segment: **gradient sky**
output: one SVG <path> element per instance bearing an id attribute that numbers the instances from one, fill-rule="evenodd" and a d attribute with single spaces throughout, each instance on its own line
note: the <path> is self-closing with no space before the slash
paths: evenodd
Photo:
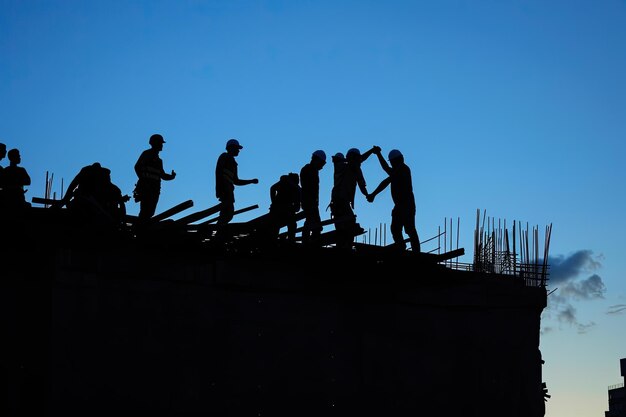
<path id="1" fill-rule="evenodd" d="M 53 175 L 53 191 L 59 195 L 82 166 L 98 161 L 112 170 L 113 181 L 128 195 L 136 182 L 133 166 L 152 133 L 161 133 L 167 142 L 161 155 L 166 170 L 179 174 L 173 182 L 164 182 L 157 213 L 190 198 L 198 210 L 217 204 L 214 193 L 214 165 L 228 138 L 238 138 L 244 147 L 238 159 L 241 178 L 259 178 L 260 184 L 236 188 L 237 208 L 258 204 L 260 209 L 235 217 L 240 222 L 267 212 L 270 186 L 284 173 L 298 172 L 317 148 L 331 155 L 355 147 L 365 150 L 375 144 L 387 151 L 399 148 L 413 172 L 418 211 L 416 221 L 422 241 L 434 236 L 447 220 L 460 221 L 460 244 L 467 250 L 462 262 L 471 262 L 476 211 L 511 225 L 514 220 L 539 228 L 542 252 L 544 228 L 552 223 L 550 296 L 542 317 L 541 348 L 545 362 L 543 375 L 552 397 L 547 404 L 547 417 L 603 416 L 608 407 L 607 386 L 621 382 L 618 359 L 626 357 L 625 203 L 626 107 L 626 0 L 577 0 L 287 1 L 110 1 L 74 1 L 0 0 L 0 141 L 18 149 L 33 182 L 26 199 L 44 196 L 46 173 Z M 370 204 L 358 193 L 355 208 L 361 226 L 373 229 L 390 222 L 391 201 L 388 190 Z M 385 177 L 374 156 L 362 165 L 370 192 Z M 321 207 L 327 207 L 333 171 L 330 162 L 321 172 Z M 136 215 L 139 206 L 131 201 L 127 211 Z M 424 251 L 436 249 L 436 240 L 422 246 Z"/>

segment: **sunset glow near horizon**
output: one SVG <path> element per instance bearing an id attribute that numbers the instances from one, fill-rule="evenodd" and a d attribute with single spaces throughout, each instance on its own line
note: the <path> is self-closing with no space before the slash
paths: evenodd
<path id="1" fill-rule="evenodd" d="M 112 178 L 125 194 L 131 194 L 136 180 L 132 166 L 154 132 L 167 140 L 161 153 L 166 171 L 176 170 L 176 180 L 164 183 L 157 213 L 189 199 L 197 210 L 215 205 L 214 166 L 228 138 L 237 138 L 244 147 L 237 159 L 241 178 L 259 178 L 259 184 L 236 188 L 236 208 L 259 204 L 259 208 L 235 218 L 241 222 L 267 212 L 270 186 L 284 173 L 298 172 L 317 148 L 325 151 L 329 161 L 320 174 L 320 205 L 324 219 L 332 185 L 331 155 L 355 147 L 363 151 L 379 144 L 385 154 L 399 148 L 412 170 L 417 204 L 416 224 L 422 241 L 434 237 L 452 220 L 454 249 L 458 223 L 459 245 L 466 251 L 460 262 L 472 262 L 476 210 L 497 221 L 538 227 L 542 252 L 544 227 L 552 225 L 548 307 L 543 311 L 541 342 L 544 375 L 551 397 L 547 403 L 547 417 L 603 416 L 608 407 L 607 386 L 621 382 L 618 360 L 626 356 L 626 258 L 623 253 L 626 218 L 624 154 L 626 150 L 626 5 L 623 0 L 591 1 L 347 1 L 0 1 L 0 142 L 19 150 L 32 180 L 26 198 L 44 197 L 47 174 L 57 196 L 83 166 L 97 161 L 112 170 Z M 359 223 L 372 232 L 390 223 L 391 200 L 388 189 L 370 204 L 357 192 L 355 207 Z M 385 176 L 374 156 L 362 164 L 370 193 Z M 127 204 L 129 214 L 138 214 L 138 205 L 132 201 Z M 423 246 L 424 251 L 436 250 L 437 238 Z"/>

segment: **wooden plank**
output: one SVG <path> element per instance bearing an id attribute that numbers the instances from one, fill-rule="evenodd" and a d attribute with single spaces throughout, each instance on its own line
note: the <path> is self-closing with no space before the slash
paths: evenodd
<path id="1" fill-rule="evenodd" d="M 61 200 L 37 197 L 32 197 L 31 202 L 36 204 L 51 205 L 55 204 L 60 206 Z"/>
<path id="2" fill-rule="evenodd" d="M 320 241 L 322 246 L 327 246 L 332 244 L 336 244 L 338 236 L 337 230 L 332 230 L 321 234 Z M 355 230 L 352 234 L 352 238 L 354 241 L 354 238 L 365 233 L 365 230 L 361 228 L 360 230 Z"/>
<path id="3" fill-rule="evenodd" d="M 464 248 L 458 248 L 458 249 L 440 254 L 435 254 L 422 252 L 414 255 L 419 256 L 422 260 L 434 263 L 438 263 L 461 256 L 465 254 Z M 394 252 L 398 252 L 392 245 L 382 246 L 360 243 L 355 243 L 356 249 L 365 253 L 370 253 L 380 255 L 389 254 Z M 409 254 L 413 253 L 413 251 L 404 250 L 403 253 Z"/>
<path id="4" fill-rule="evenodd" d="M 440 254 L 430 254 L 437 258 L 437 262 L 441 262 L 461 256 L 465 254 L 465 252 L 464 248 L 458 248 L 458 249 L 447 252 Z"/>
<path id="5" fill-rule="evenodd" d="M 158 222 L 179 213 L 193 206 L 193 200 L 188 200 L 176 205 L 169 209 L 164 211 L 161 213 L 153 216 L 150 220 L 153 222 Z"/>
<path id="6" fill-rule="evenodd" d="M 186 230 L 191 231 L 215 231 L 217 228 L 217 226 L 210 226 L 214 223 L 217 223 L 219 216 L 217 216 L 198 224 L 193 224 L 187 225 Z M 239 210 L 235 210 L 234 215 L 240 214 L 249 211 L 253 210 L 259 207 L 258 205 L 252 205 Z M 247 223 L 245 223 L 239 223 L 243 225 Z"/>
<path id="7" fill-rule="evenodd" d="M 236 210 L 234 212 L 234 216 L 235 216 L 242 213 L 256 209 L 260 206 L 256 205 L 251 205 L 253 206 L 249 206 L 242 209 Z M 198 226 L 205 226 L 212 223 L 216 223 L 219 218 L 219 216 L 218 216 L 199 224 Z"/>
<path id="8" fill-rule="evenodd" d="M 268 222 L 271 217 L 271 215 L 269 212 L 264 214 L 250 220 L 244 223 L 251 227 L 257 226 Z"/>
<path id="9" fill-rule="evenodd" d="M 329 230 L 331 231 L 324 232 L 320 234 L 320 240 L 321 246 L 325 246 L 335 244 L 337 239 L 337 230 Z M 355 231 L 352 235 L 353 240 L 357 236 L 364 234 L 365 230 L 361 228 L 360 231 Z M 296 241 L 302 241 L 302 236 L 296 237 Z"/>
<path id="10" fill-rule="evenodd" d="M 249 225 L 251 229 L 264 225 L 268 225 L 271 220 L 272 222 L 272 214 L 269 212 L 248 221 L 245 224 Z M 293 221 L 297 222 L 301 220 L 305 217 L 303 210 L 294 215 Z M 289 222 L 288 220 L 282 222 L 276 227 L 281 228 L 286 226 Z"/>
<path id="11" fill-rule="evenodd" d="M 174 221 L 177 225 L 188 224 L 196 222 L 220 211 L 221 203 L 218 204 L 209 208 L 199 211 L 178 219 Z"/>
<path id="12" fill-rule="evenodd" d="M 313 226 L 317 225 L 322 227 L 338 223 L 349 220 L 352 216 L 343 216 L 340 218 L 332 218 L 324 220 L 314 225 Z M 303 211 L 302 211 L 298 213 L 298 221 L 301 220 L 305 218 L 304 213 Z M 296 229 L 296 233 L 300 232 L 304 229 L 304 224 Z M 286 234 L 284 231 L 281 235 Z"/>

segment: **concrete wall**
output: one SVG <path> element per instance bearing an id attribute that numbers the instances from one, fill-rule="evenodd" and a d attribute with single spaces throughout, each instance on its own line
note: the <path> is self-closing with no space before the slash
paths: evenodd
<path id="1" fill-rule="evenodd" d="M 544 288 L 527 288 L 511 277 L 482 275 L 449 270 L 437 265 L 422 265 L 409 258 L 372 258 L 329 252 L 279 254 L 275 256 L 240 255 L 221 257 L 199 252 L 146 253 L 99 251 L 54 250 L 39 264 L 11 268 L 3 279 L 0 300 L 4 340 L 2 352 L 4 410 L 17 414 L 34 410 L 39 415 L 85 416 L 138 415 L 161 416 L 332 416 L 488 416 L 531 417 L 544 415 L 539 344 L 540 315 L 547 299 Z"/>

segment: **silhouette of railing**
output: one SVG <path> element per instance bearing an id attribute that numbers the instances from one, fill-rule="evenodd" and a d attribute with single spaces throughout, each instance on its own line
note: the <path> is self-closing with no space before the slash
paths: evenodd
<path id="1" fill-rule="evenodd" d="M 510 240 L 505 220 L 498 219 L 497 224 L 494 218 L 488 218 L 484 212 L 481 225 L 480 210 L 477 210 L 476 227 L 474 234 L 474 256 L 473 269 L 480 272 L 513 275 L 522 278 L 527 286 L 546 286 L 549 267 L 547 263 L 552 226 L 551 224 L 545 228 L 543 255 L 540 257 L 539 246 L 539 228 L 535 226 L 531 230 L 526 223 L 526 230 L 523 229 L 521 222 L 513 222 L 512 235 Z M 519 237 L 519 250 L 517 245 Z"/>
<path id="2" fill-rule="evenodd" d="M 514 222 L 511 239 L 505 221 L 498 219 L 497 224 L 495 219 L 483 216 L 481 225 L 480 211 L 477 210 L 476 230 L 474 236 L 474 257 L 472 263 L 460 262 L 458 257 L 447 259 L 441 263 L 452 269 L 515 276 L 521 278 L 526 286 L 533 287 L 545 286 L 548 280 L 549 268 L 547 261 L 552 225 L 546 226 L 543 254 L 539 257 L 539 231 L 538 227 L 529 228 L 526 224 L 526 231 L 522 227 L 521 222 Z M 459 249 L 460 217 L 454 223 L 452 218 L 444 218 L 444 225 L 439 227 L 437 234 L 421 242 L 422 252 L 432 254 L 450 253 Z M 387 246 L 387 224 L 381 223 L 377 228 L 368 230 L 361 238 L 361 243 L 378 246 Z M 437 243 L 434 248 L 426 250 L 427 243 Z M 456 223 L 456 231 L 453 224 Z"/>

